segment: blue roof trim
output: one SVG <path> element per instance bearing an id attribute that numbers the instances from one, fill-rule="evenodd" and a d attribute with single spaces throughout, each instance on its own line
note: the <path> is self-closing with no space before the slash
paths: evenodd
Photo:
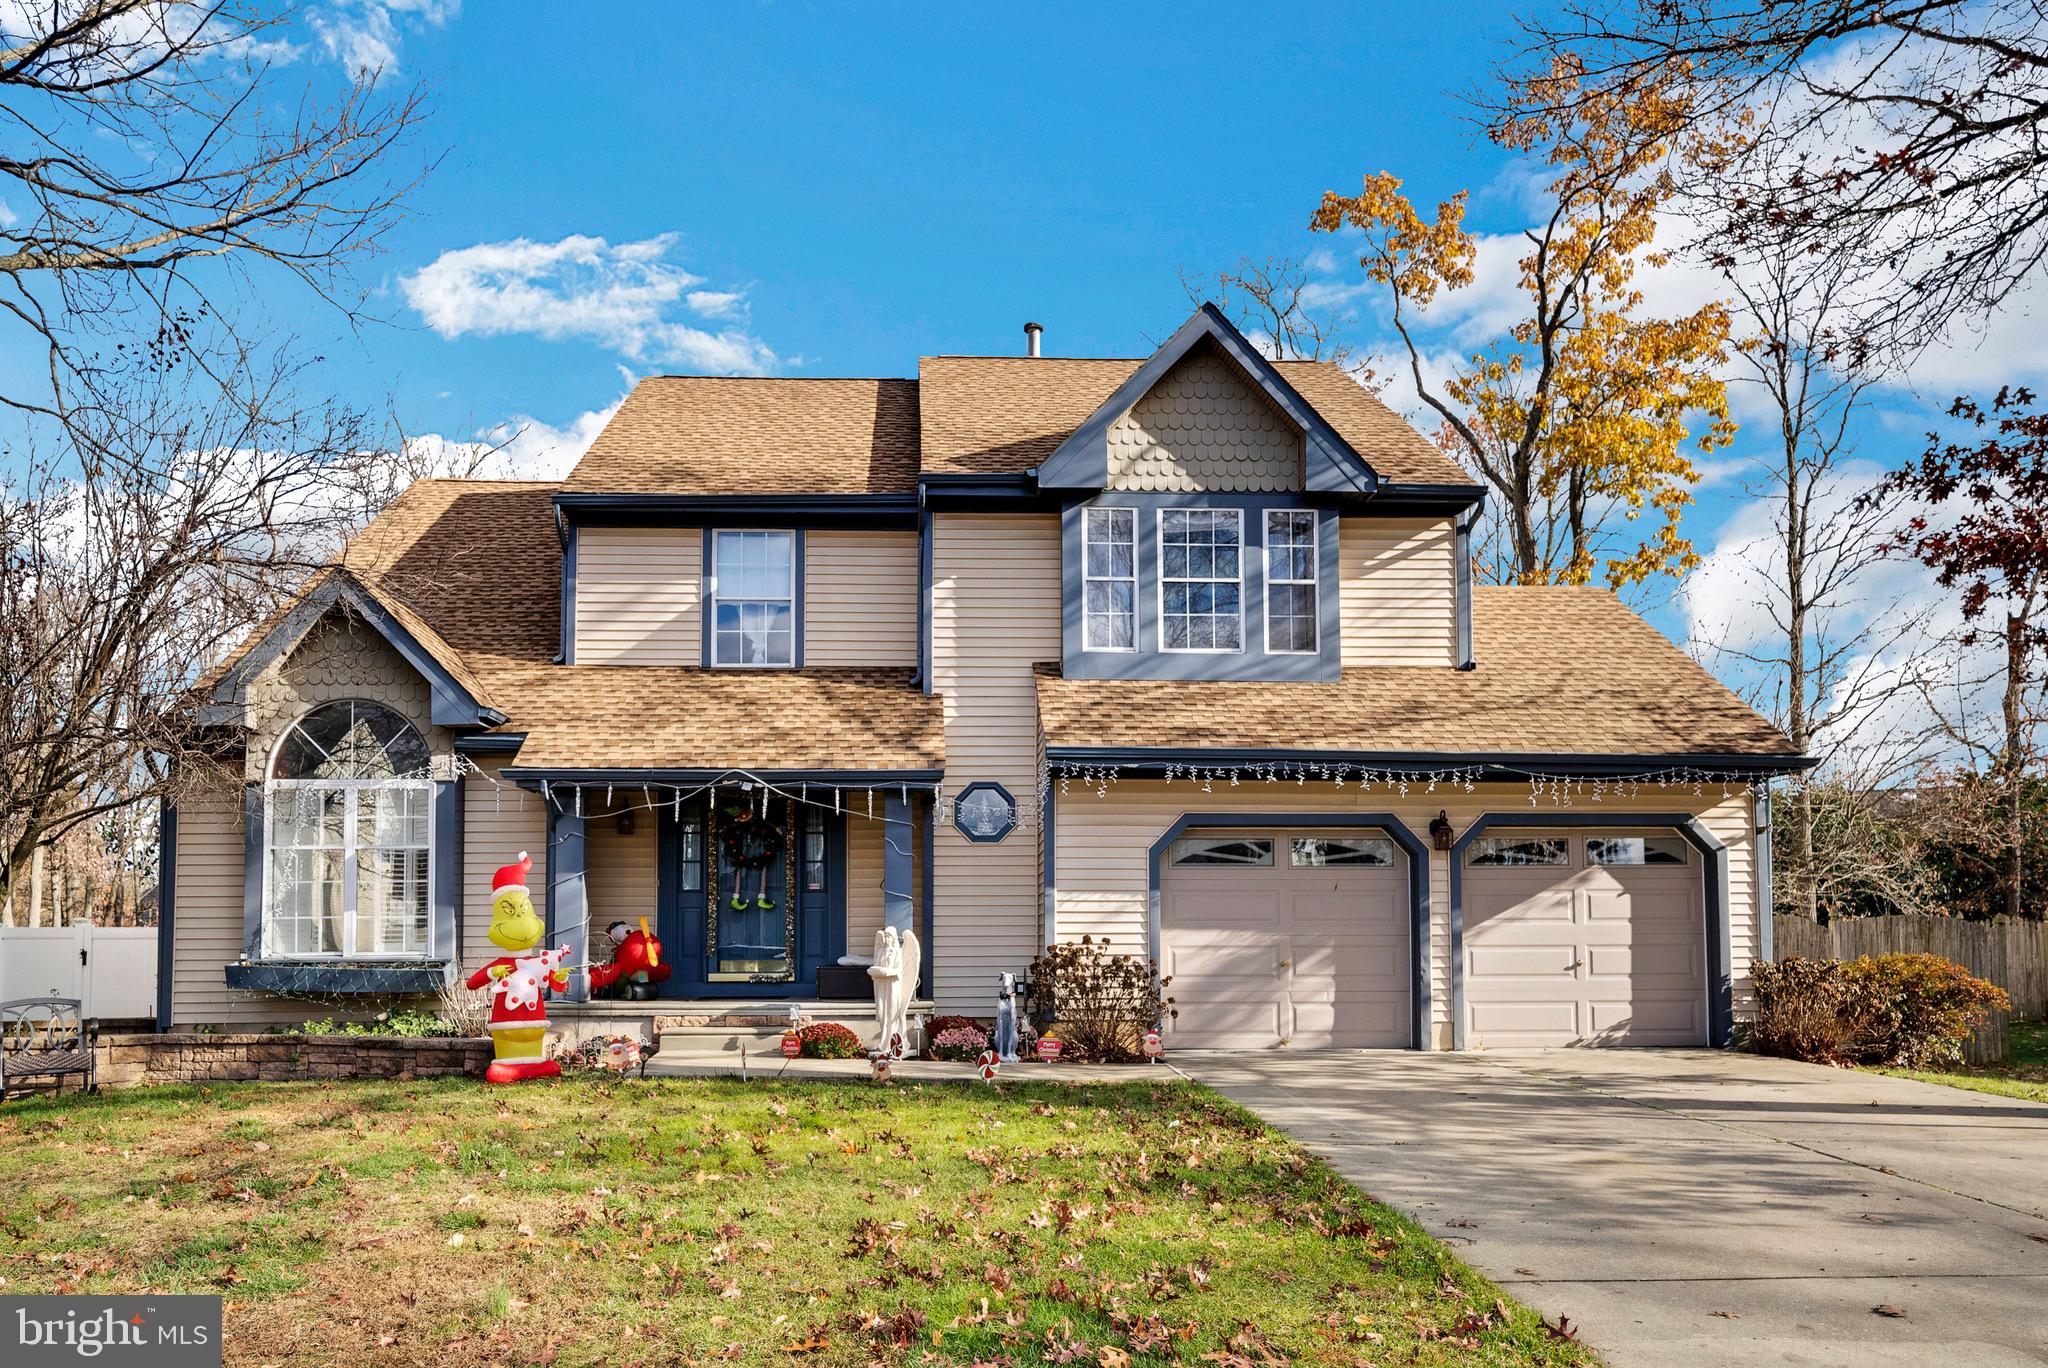
<path id="1" fill-rule="evenodd" d="M 289 652 L 334 605 L 343 603 L 370 623 L 430 685 L 430 719 L 434 725 L 448 727 L 496 726 L 508 719 L 473 696 L 396 618 L 344 570 L 337 570 L 297 603 L 283 619 L 215 684 L 211 703 L 202 709 L 202 722 L 238 722 L 249 682 L 275 659 Z"/>
<path id="2" fill-rule="evenodd" d="M 773 783 L 807 782 L 825 786 L 885 788 L 897 784 L 935 785 L 944 777 L 941 769 L 890 770 L 845 770 L 789 768 L 543 768 L 514 766 L 499 771 L 502 778 L 525 787 L 536 787 L 543 782 L 571 786 L 656 784 L 694 787 L 729 781 L 736 784 L 750 779 Z"/>
<path id="3" fill-rule="evenodd" d="M 1484 777 L 1520 778 L 1533 768 L 1549 775 L 1578 777 L 1637 776 L 1680 769 L 1733 780 L 1804 771 L 1819 763 L 1816 757 L 1719 754 L 1631 754 L 1595 755 L 1550 753 L 1422 752 L 1223 748 L 1136 748 L 1049 746 L 1044 753 L 1048 762 L 1117 767 L 1136 770 L 1188 765 L 1222 767 L 1280 763 L 1338 764 L 1410 771 L 1480 768 L 1489 771 Z"/>
<path id="4" fill-rule="evenodd" d="M 691 526 L 716 527 L 772 526 L 915 530 L 921 501 L 916 493 L 875 494 L 679 495 L 569 492 L 554 495 L 556 513 L 573 525 L 621 526 L 656 525 L 681 521 Z"/>
<path id="5" fill-rule="evenodd" d="M 1200 342 L 1214 341 L 1304 433 L 1304 488 L 1310 492 L 1372 494 L 1382 486 L 1381 477 L 1293 387 L 1214 305 L 1205 302 L 1171 338 L 1082 423 L 1038 469 L 1038 484 L 1045 488 L 1100 489 L 1108 484 L 1108 435 L 1111 427 Z"/>

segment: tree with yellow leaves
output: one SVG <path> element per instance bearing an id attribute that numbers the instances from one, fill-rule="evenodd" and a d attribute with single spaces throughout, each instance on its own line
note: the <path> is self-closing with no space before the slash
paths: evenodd
<path id="1" fill-rule="evenodd" d="M 1529 314 L 1435 389 L 1426 379 L 1412 319 L 1442 293 L 1470 285 L 1478 246 L 1463 224 L 1467 195 L 1461 191 L 1423 219 L 1389 173 L 1367 176 L 1359 195 L 1326 194 L 1311 224 L 1317 232 L 1356 230 L 1364 236 L 1360 264 L 1391 296 L 1393 325 L 1408 349 L 1416 391 L 1444 421 L 1439 440 L 1498 494 L 1505 551 L 1494 575 L 1511 583 L 1588 583 L 1598 567 L 1613 588 L 1690 568 L 1699 558 L 1678 527 L 1700 476 L 1692 458 L 1727 445 L 1735 433 L 1716 368 L 1725 358 L 1731 321 L 1719 302 L 1677 319 L 1638 318 L 1637 266 L 1665 263 L 1652 248 L 1658 211 L 1676 192 L 1667 163 L 1673 138 L 1691 135 L 1682 98 L 1659 86 L 1608 100 L 1531 99 L 1528 106 L 1545 112 L 1507 120 L 1492 131 L 1501 146 L 1539 158 L 1554 169 L 1545 221 L 1525 233 L 1530 249 L 1518 265 Z M 1575 83 L 1577 75 L 1567 59 L 1530 87 Z M 1648 510 L 1662 517 L 1648 534 L 1623 532 Z"/>

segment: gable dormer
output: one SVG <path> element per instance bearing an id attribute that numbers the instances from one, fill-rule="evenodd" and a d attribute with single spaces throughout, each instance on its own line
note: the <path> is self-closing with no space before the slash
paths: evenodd
<path id="1" fill-rule="evenodd" d="M 1342 666 L 1340 499 L 1357 499 L 1379 488 L 1379 475 L 1220 314 L 1205 306 L 1067 438 L 1038 472 L 1040 486 L 1069 492 L 1062 519 L 1063 671 L 1072 678 L 1334 680 Z"/>

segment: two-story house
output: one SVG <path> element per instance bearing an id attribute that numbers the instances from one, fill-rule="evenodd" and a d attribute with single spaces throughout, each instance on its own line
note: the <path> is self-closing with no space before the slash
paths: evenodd
<path id="1" fill-rule="evenodd" d="M 668 946 L 667 998 L 708 1005 L 812 1000 L 821 969 L 870 948 L 880 926 L 917 927 L 926 949 L 923 994 L 947 1010 L 988 1013 L 999 971 L 1025 971 L 1037 947 L 1090 934 L 1158 960 L 1179 1005 L 1170 1043 L 1213 1047 L 1724 1043 L 1744 1001 L 1747 964 L 1770 951 L 1766 777 L 1802 766 L 1786 739 L 1603 589 L 1473 587 L 1469 540 L 1483 490 L 1335 365 L 1267 360 L 1210 307 L 1146 359 L 1012 357 L 931 356 L 912 379 L 649 378 L 561 484 L 431 480 L 414 485 L 204 684 L 203 721 L 221 737 L 219 770 L 189 775 L 164 832 L 162 1024 L 257 1024 L 307 1016 L 307 1004 L 424 991 L 485 957 L 491 871 L 526 849 L 557 941 L 590 947 L 610 924 L 646 918 Z"/>

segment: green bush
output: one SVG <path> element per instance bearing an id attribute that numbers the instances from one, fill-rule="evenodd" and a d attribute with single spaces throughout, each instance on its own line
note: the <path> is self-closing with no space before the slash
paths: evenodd
<path id="1" fill-rule="evenodd" d="M 332 1019 L 308 1021 L 286 1030 L 288 1034 L 412 1038 L 444 1038 L 471 1034 L 457 1023 L 452 1022 L 433 1012 L 402 1008 L 363 1022 L 337 1022 Z"/>
<path id="2" fill-rule="evenodd" d="M 1938 955 L 1896 954 L 1844 962 L 1790 957 L 1778 962 L 1758 962 L 1751 967 L 1757 1006 L 1749 1041 L 1761 1053 L 1819 1063 L 1926 1068 L 1960 1063 L 1964 1042 L 1997 1011 L 2010 1005 L 2004 991 Z"/>

